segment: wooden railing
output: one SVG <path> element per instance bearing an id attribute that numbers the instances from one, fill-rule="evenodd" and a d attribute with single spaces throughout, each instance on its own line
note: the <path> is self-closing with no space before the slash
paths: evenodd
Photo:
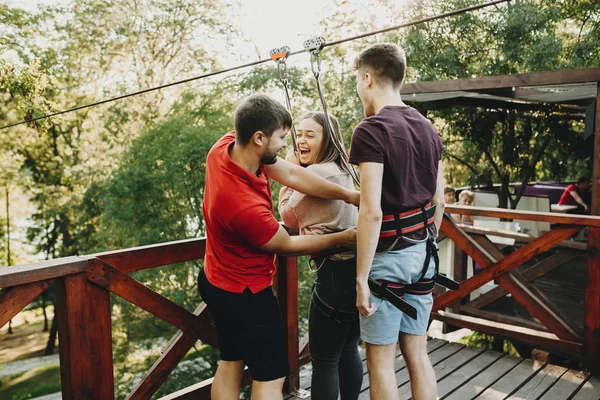
<path id="1" fill-rule="evenodd" d="M 63 399 L 114 399 L 114 387 L 110 292 L 145 310 L 178 329 L 163 353 L 141 381 L 133 390 L 127 399 L 149 399 L 158 389 L 198 340 L 213 346 L 217 346 L 215 329 L 208 309 L 205 304 L 200 304 L 193 313 L 185 309 L 127 275 L 136 271 L 200 259 L 205 255 L 206 239 L 193 239 L 79 257 L 71 257 L 0 269 L 0 328 L 4 325 L 52 284 L 56 286 L 56 316 L 58 325 L 61 380 Z M 274 281 L 287 328 L 290 375 L 284 387 L 289 392 L 298 388 L 300 364 L 298 342 L 298 276 L 296 257 L 278 257 L 279 271 Z M 170 399 L 210 398 L 211 379 L 166 397 Z M 251 378 L 245 373 L 244 382 L 249 383 Z M 305 357 L 303 363 L 310 361 Z"/>
<path id="2" fill-rule="evenodd" d="M 479 274 L 463 280 L 459 291 L 445 293 L 436 298 L 432 318 L 454 325 L 578 353 L 583 356 L 586 368 L 600 374 L 600 217 L 572 216 L 470 207 L 450 206 L 448 212 L 555 223 L 551 231 L 540 237 L 525 242 L 522 247 L 505 256 L 483 235 L 458 226 L 446 218 L 441 230 L 464 254 L 473 258 L 483 269 Z M 72 257 L 0 269 L 0 327 L 4 325 L 53 283 L 57 289 L 56 315 L 59 329 L 61 381 L 64 399 L 114 399 L 114 387 L 110 293 L 120 296 L 179 329 L 163 353 L 130 395 L 128 399 L 150 399 L 197 341 L 217 347 L 215 331 L 209 311 L 202 303 L 192 313 L 127 275 L 135 271 L 202 259 L 205 253 L 205 239 L 193 239 L 79 257 Z M 530 281 L 544 270 L 568 261 L 568 256 L 564 255 L 521 274 L 516 268 L 541 253 L 560 244 L 586 226 L 589 230 L 587 250 L 589 255 L 584 334 L 582 338 Z M 290 393 L 299 387 L 299 368 L 310 361 L 307 337 L 298 339 L 298 265 L 296 257 L 277 257 L 278 271 L 274 281 L 287 330 L 290 375 L 286 381 L 285 390 Z M 489 318 L 468 316 L 461 312 L 460 300 L 494 278 L 502 287 L 479 299 L 480 304 L 508 292 L 548 329 L 542 330 L 493 320 Z M 162 399 L 209 398 L 212 378 L 167 396 Z M 249 383 L 251 378 L 245 373 L 244 382 Z M 444 310 L 448 307 L 456 307 L 450 312 Z"/>
<path id="3" fill-rule="evenodd" d="M 537 238 L 522 238 L 522 246 L 505 256 L 488 238 L 485 233 L 497 233 L 455 224 L 450 218 L 445 217 L 441 230 L 458 248 L 454 263 L 455 279 L 462 281 L 459 291 L 447 291 L 435 299 L 431 317 L 449 324 L 547 347 L 565 350 L 582 355 L 585 368 L 596 373 L 600 372 L 600 217 L 561 214 L 460 206 L 447 206 L 447 212 L 477 216 L 494 217 L 509 220 L 523 220 L 549 222 L 552 227 L 550 231 Z M 557 310 L 550 299 L 540 290 L 531 281 L 574 258 L 572 241 L 566 241 L 585 227 L 589 227 L 587 248 L 588 258 L 587 279 L 580 284 L 586 285 L 584 330 L 582 336 L 574 329 L 571 321 Z M 542 324 L 528 324 L 515 318 L 500 318 L 482 310 L 482 307 L 501 297 L 508 293 Z M 542 253 L 558 245 L 572 250 L 559 253 L 521 272 L 518 268 Z M 461 299 L 492 280 L 498 283 L 499 287 L 465 304 L 461 304 Z M 483 269 L 478 273 L 467 279 L 464 270 L 464 260 L 468 255 Z M 463 314 L 477 314 L 476 318 Z M 518 240 L 520 235 L 512 235 Z"/>

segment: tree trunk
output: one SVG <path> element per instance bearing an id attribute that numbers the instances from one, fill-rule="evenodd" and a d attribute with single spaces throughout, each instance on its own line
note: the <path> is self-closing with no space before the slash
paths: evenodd
<path id="1" fill-rule="evenodd" d="M 42 298 L 42 311 L 44 319 L 44 323 L 43 332 L 48 332 L 49 327 L 48 326 L 48 319 L 46 311 L 46 303 L 45 299 Z"/>
<path id="2" fill-rule="evenodd" d="M 58 329 L 57 321 L 56 304 L 55 302 L 54 304 L 54 316 L 50 330 L 49 337 L 46 348 L 44 352 L 44 355 L 50 355 L 54 354 L 55 347 Z"/>
<path id="3" fill-rule="evenodd" d="M 12 266 L 10 242 L 11 240 L 10 233 L 10 216 L 9 211 L 10 207 L 9 192 L 8 180 L 5 184 L 6 204 L 6 238 L 7 236 L 6 245 L 6 256 L 7 266 Z"/>

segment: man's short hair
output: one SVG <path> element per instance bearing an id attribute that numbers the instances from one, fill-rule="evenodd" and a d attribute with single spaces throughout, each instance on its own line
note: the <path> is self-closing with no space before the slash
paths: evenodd
<path id="1" fill-rule="evenodd" d="M 577 184 L 588 183 L 590 183 L 591 182 L 589 177 L 585 176 L 581 176 L 583 177 L 579 177 Z"/>
<path id="2" fill-rule="evenodd" d="M 354 68 L 357 72 L 361 68 L 367 68 L 369 73 L 373 75 L 379 85 L 387 83 L 399 89 L 403 82 L 406 70 L 406 58 L 404 50 L 398 45 L 390 43 L 383 43 L 373 45 L 360 53 L 354 61 Z"/>
<path id="3" fill-rule="evenodd" d="M 269 137 L 278 129 L 290 129 L 292 125 L 292 118 L 289 112 L 277 101 L 267 95 L 259 94 L 255 94 L 245 99 L 236 109 L 234 113 L 234 121 L 236 133 L 236 141 L 242 146 L 246 146 L 255 132 L 260 131 Z"/>
<path id="4" fill-rule="evenodd" d="M 449 193 L 456 193 L 456 191 L 453 187 L 447 186 L 445 186 L 444 189 L 444 194 Z"/>

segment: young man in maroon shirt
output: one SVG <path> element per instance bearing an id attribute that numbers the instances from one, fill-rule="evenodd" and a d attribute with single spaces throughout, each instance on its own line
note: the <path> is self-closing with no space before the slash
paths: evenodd
<path id="1" fill-rule="evenodd" d="M 354 228 L 327 235 L 290 236 L 274 217 L 269 181 L 270 177 L 286 186 L 306 194 L 328 199 L 340 199 L 358 206 L 359 193 L 334 184 L 307 170 L 278 158 L 277 154 L 286 145 L 286 137 L 292 124 L 290 113 L 279 103 L 265 95 L 255 95 L 246 99 L 235 111 L 235 131 L 228 133 L 214 145 L 207 157 L 203 211 L 207 233 L 207 244 L 204 268 L 198 278 L 199 289 L 213 316 L 222 357 L 214 379 L 211 394 L 212 399 L 238 399 L 244 366 L 247 365 L 253 380 L 252 399 L 281 399 L 283 382 L 288 373 L 287 349 L 284 324 L 277 301 L 271 286 L 275 271 L 274 254 L 297 255 L 316 253 L 336 248 L 356 246 L 356 232 Z"/>
<path id="2" fill-rule="evenodd" d="M 357 92 L 363 104 L 365 118 L 354 130 L 349 161 L 360 166 L 361 185 L 357 240 L 357 307 L 360 313 L 361 337 L 367 344 L 367 365 L 370 375 L 370 393 L 373 400 L 393 400 L 399 397 L 395 378 L 394 363 L 398 340 L 408 368 L 413 399 L 420 400 L 435 399 L 437 395 L 436 380 L 426 349 L 426 330 L 433 302 L 431 293 L 424 295 L 405 294 L 403 299 L 417 310 L 417 319 L 413 320 L 401 312 L 386 300 L 371 295 L 367 278 L 393 283 L 412 284 L 423 278 L 431 279 L 435 272 L 435 261 L 428 259 L 427 242 L 430 238 L 425 222 L 422 229 L 396 237 L 380 236 L 383 216 L 393 216 L 399 225 L 399 214 L 415 210 L 423 210 L 430 203 L 436 205 L 434 220 L 436 227 L 440 226 L 444 209 L 443 179 L 441 159 L 442 147 L 441 139 L 429 121 L 415 110 L 402 102 L 400 88 L 404 78 L 406 66 L 404 51 L 395 44 L 377 44 L 363 51 L 354 62 L 357 75 Z"/>

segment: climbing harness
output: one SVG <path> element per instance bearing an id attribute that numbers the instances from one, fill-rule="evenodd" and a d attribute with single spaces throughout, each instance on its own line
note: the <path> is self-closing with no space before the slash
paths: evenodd
<path id="1" fill-rule="evenodd" d="M 435 233 L 431 233 L 434 226 L 434 217 L 436 206 L 430 203 L 421 207 L 399 213 L 384 215 L 379 237 L 384 238 L 395 237 L 395 241 L 384 253 L 389 252 L 400 239 L 415 243 L 426 242 L 426 253 L 420 277 L 415 283 L 407 284 L 369 278 L 368 282 L 371 292 L 376 296 L 387 300 L 408 316 L 416 320 L 417 313 L 415 308 L 403 300 L 404 294 L 421 295 L 426 295 L 432 292 L 436 283 L 451 290 L 458 290 L 459 283 L 439 273 L 439 259 L 437 243 L 435 241 Z M 425 229 L 427 236 L 422 240 L 413 240 L 404 235 Z M 433 278 L 424 278 L 433 257 L 435 267 L 435 272 Z"/>

